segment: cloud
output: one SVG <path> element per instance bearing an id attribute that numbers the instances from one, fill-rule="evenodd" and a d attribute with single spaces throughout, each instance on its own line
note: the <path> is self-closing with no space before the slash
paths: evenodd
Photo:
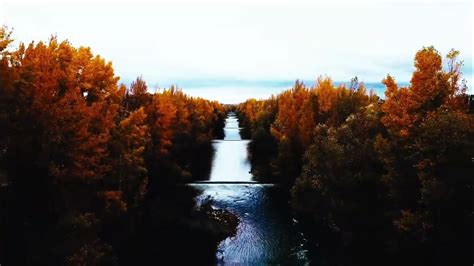
<path id="1" fill-rule="evenodd" d="M 14 37 L 24 41 L 46 39 L 52 34 L 57 34 L 60 39 L 68 39 L 75 45 L 91 46 L 93 51 L 112 61 L 117 74 L 127 81 L 141 74 L 152 86 L 174 83 L 184 80 L 228 80 L 228 86 L 234 86 L 236 80 L 290 80 L 301 79 L 314 80 L 320 75 L 329 75 L 335 80 L 346 81 L 355 76 L 367 82 L 378 82 L 389 73 L 401 81 L 408 81 L 413 67 L 413 56 L 422 46 L 433 45 L 445 55 L 452 47 L 461 50 L 462 59 L 467 62 L 472 56 L 472 3 L 464 1 L 454 3 L 443 1 L 410 3 L 406 1 L 366 1 L 355 3 L 348 1 L 275 1 L 234 1 L 225 4 L 215 1 L 202 1 L 198 3 L 189 1 L 143 1 L 139 3 L 114 3 L 107 1 L 80 3 L 58 3 L 18 1 L 7 1 L 2 4 L 1 21 L 15 28 Z"/>

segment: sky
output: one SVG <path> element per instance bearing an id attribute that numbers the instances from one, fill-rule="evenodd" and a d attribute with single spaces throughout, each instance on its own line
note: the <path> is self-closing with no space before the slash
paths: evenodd
<path id="1" fill-rule="evenodd" d="M 348 1 L 341 0 L 323 1 L 284 0 L 268 1 L 264 0 L 216 1 L 113 1 L 109 0 L 61 1 L 50 1 L 0 0 L 0 23 L 13 28 L 15 40 L 26 42 L 46 40 L 54 33 L 60 40 L 67 39 L 75 46 L 90 46 L 94 52 L 111 61 L 122 82 L 127 83 L 139 76 L 143 76 L 151 89 L 167 87 L 171 84 L 176 84 L 189 94 L 231 103 L 240 102 L 250 97 L 263 98 L 287 88 L 296 79 L 312 82 L 319 76 L 329 76 L 336 81 L 345 82 L 355 76 L 368 83 L 378 83 L 389 73 L 399 82 L 408 82 L 413 69 L 413 59 L 416 52 L 424 46 L 433 45 L 444 56 L 452 47 L 460 51 L 464 65 L 463 72 L 469 87 L 473 92 L 473 4 L 469 1 L 388 0 Z"/>

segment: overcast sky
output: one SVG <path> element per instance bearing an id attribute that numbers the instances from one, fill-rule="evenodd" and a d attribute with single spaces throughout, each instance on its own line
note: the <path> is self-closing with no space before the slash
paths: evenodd
<path id="1" fill-rule="evenodd" d="M 104 1 L 82 1 L 78 3 L 44 1 L 0 0 L 0 23 L 14 28 L 14 38 L 21 41 L 46 40 L 53 33 L 61 39 L 68 39 L 76 46 L 82 45 L 90 46 L 94 52 L 112 61 L 117 74 L 126 82 L 141 74 L 151 86 L 167 86 L 171 83 L 189 84 L 196 80 L 218 80 L 231 86 L 238 80 L 313 80 L 320 75 L 328 75 L 338 81 L 346 81 L 355 75 L 365 82 L 378 82 L 389 72 L 399 81 L 408 81 L 413 68 L 413 55 L 423 46 L 434 45 L 444 56 L 452 47 L 461 50 L 461 58 L 465 61 L 464 76 L 472 82 L 473 8 L 471 1 L 365 1 L 361 2 L 349 1 L 229 1 L 224 4 L 220 1 L 143 1 L 139 3 Z"/>

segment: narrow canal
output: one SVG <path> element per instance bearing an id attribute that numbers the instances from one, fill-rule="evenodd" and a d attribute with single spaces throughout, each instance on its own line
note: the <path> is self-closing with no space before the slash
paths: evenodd
<path id="1" fill-rule="evenodd" d="M 216 259 L 218 264 L 308 264 L 307 252 L 305 248 L 305 241 L 288 209 L 287 200 L 278 185 L 253 183 L 253 178 L 250 172 L 250 164 L 247 157 L 247 146 L 250 140 L 242 140 L 239 133 L 239 123 L 234 113 L 229 113 L 226 122 L 224 140 L 214 140 L 215 153 L 209 182 L 191 185 L 202 192 L 197 199 L 198 203 L 209 197 L 213 200 L 213 207 L 226 209 L 238 216 L 240 222 L 235 236 L 226 239 L 219 244 Z"/>

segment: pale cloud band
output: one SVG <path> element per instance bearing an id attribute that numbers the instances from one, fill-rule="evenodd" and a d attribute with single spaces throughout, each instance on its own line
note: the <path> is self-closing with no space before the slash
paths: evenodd
<path id="1" fill-rule="evenodd" d="M 49 1 L 0 1 L 0 22 L 15 28 L 14 38 L 22 41 L 45 40 L 52 34 L 57 34 L 60 39 L 68 39 L 75 45 L 86 45 L 113 62 L 117 73 L 125 82 L 141 74 L 152 86 L 165 86 L 170 83 L 178 83 L 182 80 L 293 80 L 298 79 L 315 80 L 318 75 L 330 75 L 334 80 L 346 81 L 355 76 L 367 82 L 378 82 L 389 72 L 399 81 L 409 81 L 414 53 L 423 46 L 433 45 L 444 55 L 452 48 L 461 50 L 461 59 L 465 60 L 464 75 L 472 84 L 473 7 L 471 1 L 409 1 L 291 1 L 229 1 L 224 4 L 220 1 L 143 1 L 131 3 L 124 1 L 83 1 L 79 2 Z M 227 84 L 230 89 L 236 84 Z"/>

